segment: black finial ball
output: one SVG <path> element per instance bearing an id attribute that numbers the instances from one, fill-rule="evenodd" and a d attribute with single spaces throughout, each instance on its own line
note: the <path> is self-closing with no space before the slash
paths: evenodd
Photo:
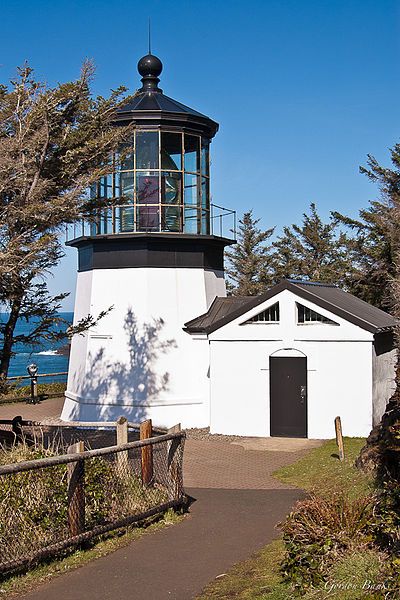
<path id="1" fill-rule="evenodd" d="M 149 54 L 140 59 L 137 66 L 139 74 L 143 77 L 150 76 L 157 77 L 161 74 L 163 66 L 159 58 L 153 55 Z"/>

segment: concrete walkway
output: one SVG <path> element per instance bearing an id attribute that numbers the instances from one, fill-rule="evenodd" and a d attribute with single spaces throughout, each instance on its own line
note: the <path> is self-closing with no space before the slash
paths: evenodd
<path id="1" fill-rule="evenodd" d="M 185 450 L 184 474 L 186 491 L 193 499 L 188 516 L 178 524 L 149 534 L 109 555 L 53 580 L 21 598 L 28 600 L 146 600 L 190 600 L 199 595 L 206 584 L 278 536 L 276 525 L 290 510 L 294 502 L 302 496 L 301 491 L 282 484 L 272 477 L 272 472 L 281 466 L 294 462 L 315 444 L 302 440 L 298 447 L 286 446 L 280 441 L 271 451 L 263 440 L 247 440 L 231 443 L 223 441 L 187 439 Z M 38 406 L 16 405 L 12 408 L 0 407 L 0 418 L 7 418 L 20 414 L 27 419 L 41 419 L 45 416 L 56 416 L 57 403 L 49 400 Z M 15 406 L 26 409 L 15 412 Z"/>

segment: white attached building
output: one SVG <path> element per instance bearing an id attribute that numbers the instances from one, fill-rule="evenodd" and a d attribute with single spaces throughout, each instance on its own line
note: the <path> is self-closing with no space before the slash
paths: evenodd
<path id="1" fill-rule="evenodd" d="M 203 336 L 208 340 L 210 356 L 210 426 L 212 432 L 250 436 L 277 436 L 323 438 L 332 438 L 334 418 L 340 415 L 344 434 L 350 436 L 366 436 L 379 420 L 392 393 L 394 383 L 395 350 L 393 344 L 393 329 L 395 322 L 391 316 L 335 286 L 284 280 L 261 296 L 250 298 L 216 298 L 207 313 L 186 324 L 186 331 L 199 341 Z"/>

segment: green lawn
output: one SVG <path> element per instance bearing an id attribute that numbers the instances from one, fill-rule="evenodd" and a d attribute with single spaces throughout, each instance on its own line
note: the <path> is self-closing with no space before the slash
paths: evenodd
<path id="1" fill-rule="evenodd" d="M 281 481 L 327 497 L 334 490 L 342 490 L 348 493 L 350 497 L 356 498 L 364 495 L 372 490 L 372 479 L 358 471 L 354 466 L 354 461 L 366 440 L 359 438 L 344 438 L 346 459 L 343 463 L 338 460 L 335 440 L 328 441 L 318 448 L 314 449 L 296 463 L 282 468 L 275 472 L 274 476 Z M 290 587 L 282 583 L 279 571 L 280 563 L 284 554 L 284 547 L 281 540 L 275 540 L 247 560 L 234 566 L 229 572 L 209 584 L 203 591 L 198 600 L 230 599 L 241 600 L 288 600 L 294 597 Z M 335 600 L 356 600 L 363 598 L 378 598 L 382 597 L 359 589 L 366 579 L 373 579 L 379 570 L 379 562 L 375 554 L 371 553 L 371 556 L 356 555 L 348 557 L 336 566 L 337 574 L 332 574 L 338 577 L 344 586 L 346 582 L 354 583 L 354 577 L 357 577 L 358 590 L 319 589 L 311 591 L 301 598 L 305 600 L 318 600 L 328 598 Z"/>
<path id="2" fill-rule="evenodd" d="M 344 438 L 345 456 L 345 461 L 341 462 L 338 458 L 336 440 L 330 440 L 324 443 L 321 447 L 314 449 L 303 458 L 295 463 L 280 469 L 274 473 L 275 477 L 281 481 L 301 488 L 325 497 L 333 491 L 343 490 L 348 493 L 351 498 L 362 496 L 371 491 L 373 484 L 372 479 L 359 471 L 354 466 L 354 462 L 365 442 L 364 438 Z"/>

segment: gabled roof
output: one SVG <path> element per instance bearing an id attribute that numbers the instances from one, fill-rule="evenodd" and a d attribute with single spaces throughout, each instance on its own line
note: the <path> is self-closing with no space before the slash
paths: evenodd
<path id="1" fill-rule="evenodd" d="M 211 333 L 273 297 L 284 290 L 289 290 L 301 298 L 309 301 L 356 325 L 365 330 L 375 334 L 381 332 L 392 330 L 397 323 L 394 317 L 347 292 L 333 285 L 320 283 L 289 280 L 283 280 L 263 294 L 255 297 L 238 297 L 216 298 L 206 313 L 186 323 L 185 330 L 190 333 Z"/>

